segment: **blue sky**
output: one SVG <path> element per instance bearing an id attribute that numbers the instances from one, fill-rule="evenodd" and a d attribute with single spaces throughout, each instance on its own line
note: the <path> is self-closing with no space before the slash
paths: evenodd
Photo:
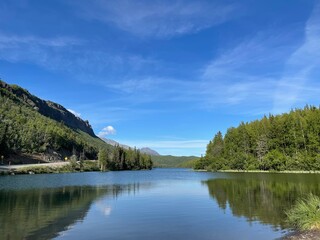
<path id="1" fill-rule="evenodd" d="M 319 105 L 320 81 L 320 2 L 310 0 L 292 0 L 288 1 L 270 0 L 259 1 L 253 0 L 232 1 L 228 0 L 194 1 L 172 0 L 155 1 L 55 0 L 49 1 L 37 0 L 1 0 L 0 5 L 0 77 L 6 82 L 20 85 L 41 98 L 57 102 L 89 121 L 96 133 L 128 145 L 140 147 L 148 146 L 162 154 L 183 155 L 199 155 L 205 152 L 205 146 L 217 131 L 225 132 L 228 127 L 236 126 L 242 121 L 250 121 L 261 117 L 265 114 L 286 112 L 291 109 L 309 104 Z"/>

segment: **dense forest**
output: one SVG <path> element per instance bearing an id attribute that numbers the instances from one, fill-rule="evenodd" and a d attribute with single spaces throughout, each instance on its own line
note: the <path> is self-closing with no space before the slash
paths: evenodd
<path id="1" fill-rule="evenodd" d="M 166 168 L 192 168 L 194 164 L 195 161 L 199 159 L 199 157 L 193 156 L 181 156 L 161 155 L 157 156 L 155 155 L 151 155 L 151 158 L 155 167 Z"/>
<path id="2" fill-rule="evenodd" d="M 120 147 L 113 147 L 103 141 L 94 135 L 93 136 L 79 129 L 75 129 L 68 126 L 62 121 L 59 122 L 40 113 L 38 109 L 27 103 L 31 100 L 21 96 L 32 96 L 25 90 L 15 85 L 2 84 L 0 88 L 0 156 L 3 156 L 5 161 L 13 155 L 15 159 L 20 155 L 28 154 L 28 156 L 37 156 L 38 159 L 46 162 L 64 160 L 65 158 L 74 160 L 97 159 L 99 150 L 102 149 L 108 153 L 107 158 L 112 164 L 110 170 L 137 169 L 152 168 L 152 163 L 149 156 L 133 150 L 126 150 Z M 13 88 L 18 89 L 19 92 L 27 92 L 20 96 L 9 90 Z M 131 155 L 134 155 L 134 161 L 132 161 Z"/>
<path id="3" fill-rule="evenodd" d="M 153 165 L 151 158 L 151 156 L 140 152 L 140 150 L 135 148 L 134 149 L 128 148 L 130 149 L 125 149 L 119 146 L 114 146 L 111 150 L 107 148 L 102 148 L 99 152 L 98 157 L 100 168 L 103 171 L 107 169 L 112 170 L 134 170 L 147 169 L 151 169 Z"/>
<path id="4" fill-rule="evenodd" d="M 303 109 L 297 109 L 285 114 L 264 116 L 261 120 L 257 120 L 249 123 L 242 123 L 237 127 L 229 128 L 224 136 L 219 131 L 214 137 L 207 146 L 206 152 L 205 156 L 199 159 L 194 166 L 195 169 L 220 170 L 232 169 L 241 170 L 273 170 L 277 171 L 288 170 L 320 170 L 320 109 L 313 106 L 307 106 Z"/>

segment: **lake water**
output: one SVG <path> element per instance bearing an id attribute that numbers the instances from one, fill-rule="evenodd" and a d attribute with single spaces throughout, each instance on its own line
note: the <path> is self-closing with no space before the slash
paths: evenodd
<path id="1" fill-rule="evenodd" d="M 320 175 L 312 174 L 219 173 L 194 172 L 186 169 L 156 169 L 149 171 L 100 172 L 84 173 L 5 176 L 0 177 L 0 239 L 154 239 L 272 239 L 276 239 L 284 235 L 288 232 L 285 220 L 285 213 L 298 198 L 305 196 L 309 193 L 320 194 Z"/>

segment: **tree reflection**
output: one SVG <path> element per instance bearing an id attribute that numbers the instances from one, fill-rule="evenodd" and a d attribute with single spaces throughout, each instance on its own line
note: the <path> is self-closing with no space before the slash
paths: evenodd
<path id="1" fill-rule="evenodd" d="M 229 207 L 234 216 L 242 216 L 248 219 L 249 222 L 258 221 L 264 224 L 272 224 L 274 227 L 287 228 L 285 212 L 290 209 L 296 200 L 310 193 L 317 195 L 320 195 L 320 183 L 318 175 L 313 175 L 275 174 L 239 174 L 240 175 L 230 174 L 231 178 L 227 178 L 215 179 L 203 182 L 203 184 L 207 185 L 211 197 L 216 200 L 220 208 L 225 209 Z"/>
<path id="2" fill-rule="evenodd" d="M 135 194 L 142 187 L 146 187 L 149 185 L 133 184 L 128 185 L 116 185 L 100 187 L 86 186 L 67 187 L 50 189 L 36 189 L 19 191 L 5 190 L 0 191 L 0 239 L 50 239 L 58 236 L 58 233 L 65 230 L 76 222 L 84 219 L 92 203 L 100 198 L 109 196 L 116 199 L 120 194 Z"/>

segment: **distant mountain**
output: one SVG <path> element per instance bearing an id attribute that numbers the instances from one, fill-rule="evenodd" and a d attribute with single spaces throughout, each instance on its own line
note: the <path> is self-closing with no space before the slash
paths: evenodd
<path id="1" fill-rule="evenodd" d="M 156 151 L 147 147 L 143 147 L 145 148 L 141 148 L 140 151 L 143 153 L 153 156 L 160 156 L 160 154 Z"/>
<path id="2" fill-rule="evenodd" d="M 130 147 L 130 146 L 122 144 L 121 144 L 118 142 L 114 140 L 105 138 L 104 137 L 100 137 L 102 140 L 110 145 L 115 146 L 119 146 L 125 149 L 129 149 Z"/>
<path id="3" fill-rule="evenodd" d="M 133 148 L 135 147 L 131 147 L 127 145 L 122 144 L 114 140 L 105 138 L 104 137 L 100 137 L 103 141 L 113 146 L 119 146 L 125 149 Z M 148 154 L 146 155 L 160 156 L 160 154 L 154 150 L 147 147 L 145 147 L 140 149 L 139 149 L 141 153 Z"/>

